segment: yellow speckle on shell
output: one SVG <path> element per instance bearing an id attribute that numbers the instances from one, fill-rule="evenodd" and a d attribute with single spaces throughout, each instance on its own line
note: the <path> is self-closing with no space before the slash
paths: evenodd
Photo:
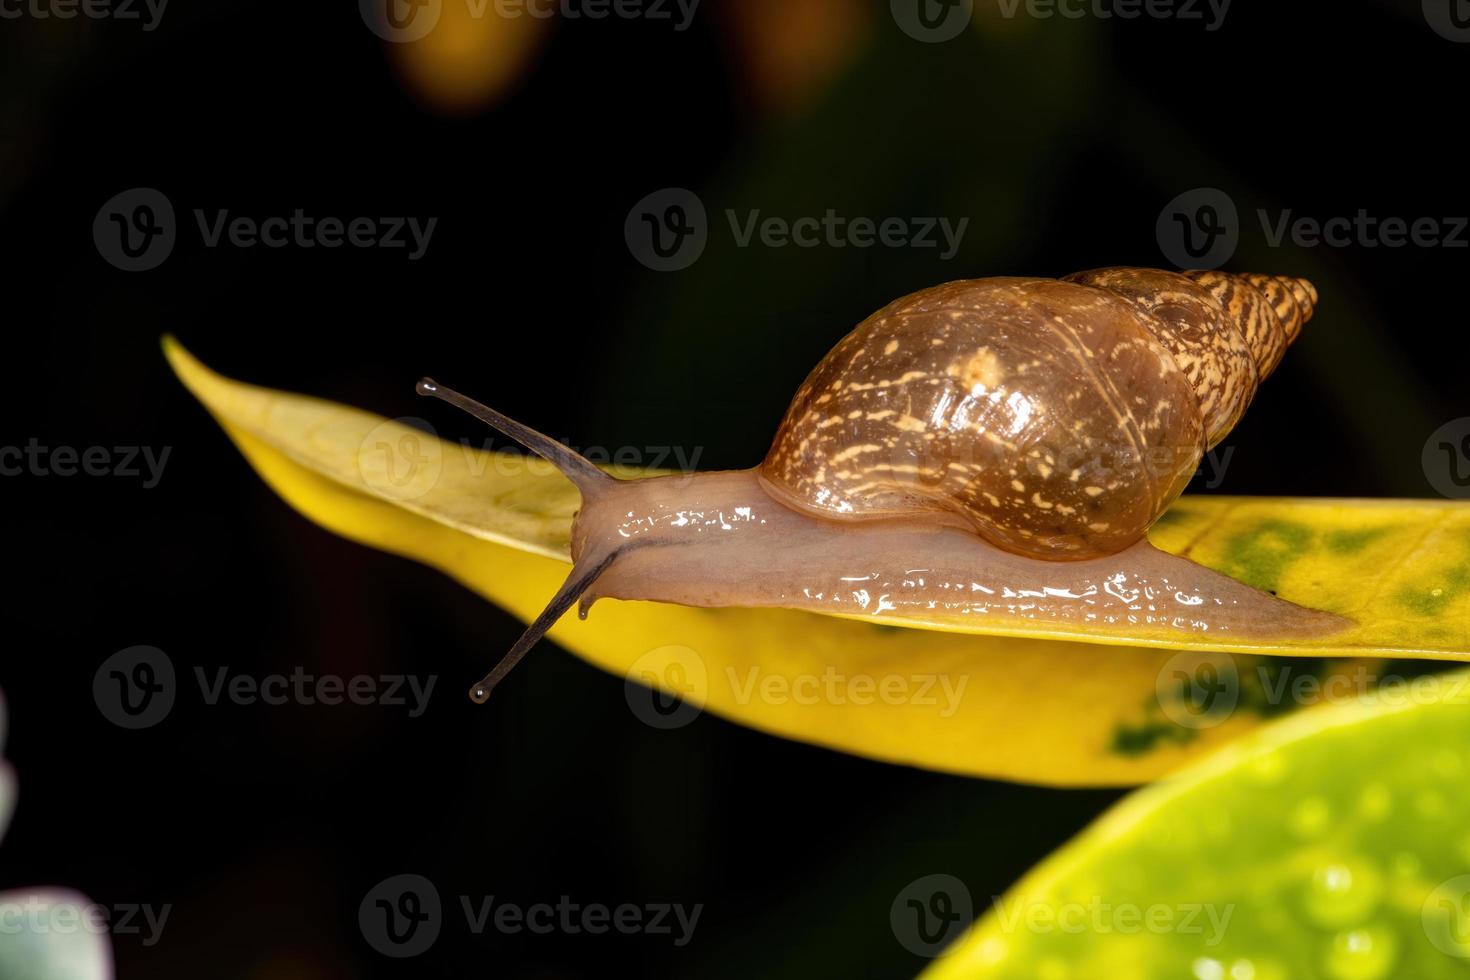
<path id="1" fill-rule="evenodd" d="M 966 385 L 972 389 L 979 388 L 992 390 L 998 387 L 1005 376 L 997 355 L 989 347 L 981 347 L 966 363 L 962 372 L 962 377 Z"/>

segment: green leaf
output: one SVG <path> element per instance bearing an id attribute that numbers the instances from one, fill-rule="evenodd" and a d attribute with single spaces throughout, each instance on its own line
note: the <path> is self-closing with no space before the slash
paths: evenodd
<path id="1" fill-rule="evenodd" d="M 1317 977 L 1348 979 L 1464 977 L 1470 970 L 1470 795 L 1463 791 L 1470 763 L 1470 673 L 1455 671 L 1269 725 L 1170 779 L 1129 796 L 997 899 L 974 895 L 975 905 L 990 908 L 981 922 L 924 974 L 925 980 L 1004 977 L 1252 978 L 1258 980 Z"/>

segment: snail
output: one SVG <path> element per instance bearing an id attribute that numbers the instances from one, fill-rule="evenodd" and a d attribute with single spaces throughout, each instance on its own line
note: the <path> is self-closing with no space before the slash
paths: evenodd
<path id="1" fill-rule="evenodd" d="M 571 537 L 572 571 L 552 600 L 493 670 L 469 692 L 479 703 L 575 602 L 583 618 L 598 597 L 649 600 L 697 606 L 777 606 L 857 616 L 882 612 L 915 620 L 972 617 L 1096 638 L 1110 628 L 1276 641 L 1336 632 L 1350 622 L 1331 613 L 1297 606 L 1149 545 L 1144 533 L 1184 489 L 1205 452 L 1229 432 L 1311 315 L 1318 296 L 1309 281 L 1283 276 L 1106 268 L 1055 279 L 1006 277 L 955 281 L 916 292 L 877 310 L 834 346 L 799 387 L 761 464 L 752 469 L 619 480 L 565 446 L 426 377 L 416 389 L 467 411 L 556 465 L 582 494 Z"/>

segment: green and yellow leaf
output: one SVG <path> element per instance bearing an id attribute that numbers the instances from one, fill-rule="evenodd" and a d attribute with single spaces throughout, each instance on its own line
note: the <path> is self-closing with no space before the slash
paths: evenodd
<path id="1" fill-rule="evenodd" d="M 1463 977 L 1470 965 L 1470 796 L 1463 789 L 1470 767 L 1470 673 L 1457 671 L 1268 725 L 1170 779 L 1132 794 L 1024 877 L 1005 897 L 971 896 L 989 910 L 972 931 L 931 965 L 923 980 L 979 980 L 983 978 L 1208 977 L 1262 980 L 1315 977 L 1359 979 Z"/>
<path id="2" fill-rule="evenodd" d="M 942 632 L 876 617 L 862 621 L 777 609 L 698 609 L 648 602 L 600 601 L 586 622 L 568 615 L 549 634 L 556 642 L 600 667 L 678 694 L 714 713 L 772 733 L 888 761 L 960 773 L 1063 785 L 1126 785 L 1150 780 L 1248 729 L 1284 705 L 1261 695 L 1274 661 L 1254 654 L 1374 658 L 1359 662 L 1289 661 L 1297 672 L 1325 678 L 1368 669 L 1381 657 L 1467 658 L 1470 603 L 1470 509 L 1440 503 L 1199 499 L 1180 501 L 1156 530 L 1154 542 L 1297 601 L 1353 616 L 1360 626 L 1327 644 L 1245 648 L 1251 655 L 1228 656 L 1200 643 L 1192 650 L 1148 649 L 1158 638 L 1106 636 L 1109 647 L 1050 639 L 1043 628 L 1023 637 L 986 632 L 976 623 L 942 623 Z M 211 372 L 170 339 L 164 349 L 180 379 L 206 406 L 269 485 L 310 519 L 345 537 L 434 566 L 526 622 L 534 617 L 564 578 L 576 490 L 547 464 L 437 439 L 423 430 L 342 405 L 233 382 Z M 1201 664 L 1216 678 L 1224 655 L 1232 711 L 1204 711 L 1190 684 Z"/>

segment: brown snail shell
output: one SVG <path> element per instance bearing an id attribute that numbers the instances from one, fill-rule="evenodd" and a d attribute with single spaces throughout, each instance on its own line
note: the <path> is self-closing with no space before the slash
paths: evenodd
<path id="1" fill-rule="evenodd" d="M 1076 559 L 1116 553 L 1131 545 L 1183 490 L 1205 451 L 1229 432 L 1311 313 L 1317 294 L 1307 281 L 1287 277 L 1109 268 L 1056 279 L 996 278 L 951 282 L 905 296 L 871 315 L 834 347 L 799 388 L 759 471 L 766 487 L 791 505 L 826 518 L 856 521 L 921 516 L 960 523 L 1004 550 L 1050 559 Z"/>

